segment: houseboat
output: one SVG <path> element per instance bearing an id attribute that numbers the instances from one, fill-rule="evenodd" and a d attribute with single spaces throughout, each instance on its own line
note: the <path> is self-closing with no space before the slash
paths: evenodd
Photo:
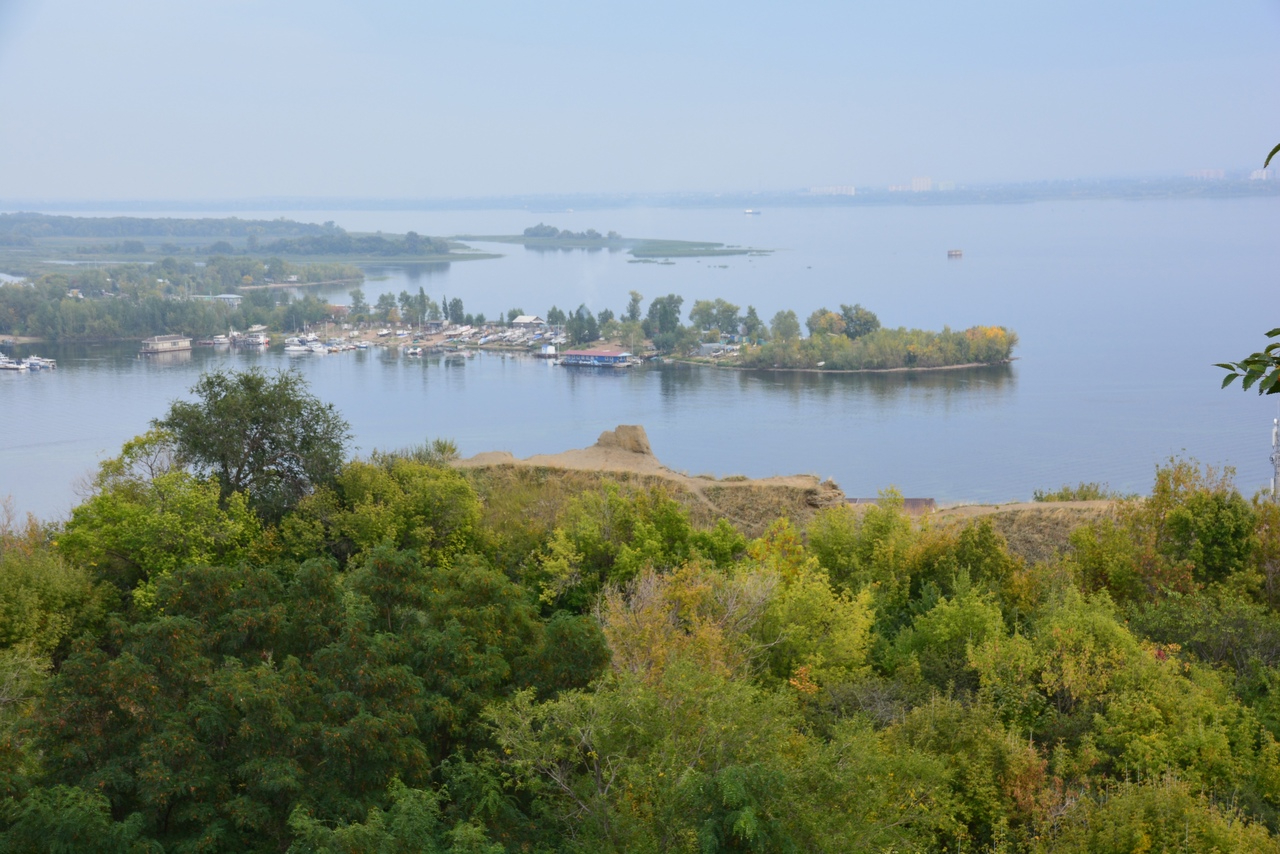
<path id="1" fill-rule="evenodd" d="M 559 364 L 566 366 L 606 367 L 619 368 L 630 367 L 632 353 L 600 349 L 589 350 L 565 350 L 560 355 Z"/>
<path id="2" fill-rule="evenodd" d="M 178 335 L 162 335 L 146 339 L 142 342 L 141 353 L 146 355 L 184 351 L 192 350 L 192 339 L 186 336 Z"/>

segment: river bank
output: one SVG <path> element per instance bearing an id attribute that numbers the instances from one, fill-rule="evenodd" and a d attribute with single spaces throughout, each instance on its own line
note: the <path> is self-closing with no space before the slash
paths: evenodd
<path id="1" fill-rule="evenodd" d="M 1021 357 L 1010 358 L 993 362 L 974 362 L 952 365 L 930 366 L 909 366 L 890 368 L 830 369 L 820 367 L 787 368 L 779 367 L 764 367 L 745 365 L 725 364 L 721 361 L 701 359 L 687 359 L 667 358 L 670 362 L 718 368 L 726 370 L 792 374 L 799 373 L 841 375 L 876 374 L 888 374 L 960 370 L 1008 365 Z"/>

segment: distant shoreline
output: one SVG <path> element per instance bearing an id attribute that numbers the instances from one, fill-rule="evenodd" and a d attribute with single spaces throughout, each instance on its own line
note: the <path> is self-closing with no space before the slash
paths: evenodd
<path id="1" fill-rule="evenodd" d="M 787 373 L 846 374 L 893 373 L 957 370 L 1007 365 L 1021 357 L 1011 357 L 1007 359 L 991 363 L 966 363 L 954 365 L 930 366 L 921 367 L 917 366 L 890 368 L 830 369 L 816 367 L 798 368 L 744 366 L 697 360 L 668 358 L 669 362 L 717 368 L 726 370 Z"/>

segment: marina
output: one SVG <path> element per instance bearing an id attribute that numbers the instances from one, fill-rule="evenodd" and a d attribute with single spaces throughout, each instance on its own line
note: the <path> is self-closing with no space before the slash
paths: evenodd
<path id="1" fill-rule="evenodd" d="M 578 230 L 601 225 L 636 234 L 708 235 L 729 243 L 789 247 L 771 257 L 683 260 L 669 267 L 629 264 L 625 253 L 511 249 L 501 259 L 454 266 L 370 266 L 363 289 L 367 303 L 402 292 L 461 297 L 470 312 L 543 319 L 552 306 L 625 309 L 631 289 L 649 300 L 669 293 L 684 297 L 682 322 L 696 301 L 723 298 L 768 320 L 787 308 L 804 318 L 816 308 L 856 302 L 874 310 L 884 324 L 928 329 L 994 322 L 1014 328 L 1021 339 L 1014 364 L 979 369 L 847 375 L 646 363 L 625 370 L 554 365 L 566 350 L 603 348 L 603 343 L 576 346 L 535 322 L 526 328 L 321 325 L 305 333 L 258 330 L 270 346 L 220 344 L 139 358 L 140 342 L 12 344 L 0 352 L 16 364 L 32 354 L 56 360 L 56 371 L 0 370 L 0 495 L 12 494 L 16 510 L 55 518 L 78 500 L 74 485 L 189 391 L 204 370 L 296 370 L 351 423 L 354 454 L 412 446 L 432 437 L 452 438 L 463 455 L 505 449 L 522 457 L 588 445 L 617 424 L 643 424 L 660 459 L 677 470 L 754 477 L 806 473 L 832 478 L 850 495 L 873 496 L 887 486 L 945 503 L 1026 499 L 1036 490 L 1094 480 L 1120 492 L 1147 492 L 1156 465 L 1178 455 L 1234 469 L 1246 496 L 1271 482 L 1270 430 L 1277 413 L 1274 398 L 1219 390 L 1222 371 L 1212 366 L 1261 347 L 1267 327 L 1250 307 L 1270 301 L 1280 245 L 1270 238 L 1274 201 L 1117 202 L 860 209 L 770 209 L 770 217 L 745 217 L 737 210 L 632 209 L 565 214 L 556 224 Z M 513 233 L 528 225 L 528 211 L 319 212 L 288 215 L 373 231 Z M 1235 299 L 1207 300 L 1207 283 L 1232 282 Z M 350 287 L 319 290 L 328 303 L 347 305 Z M 307 351 L 285 353 L 285 337 L 306 341 Z M 1145 365 L 1151 353 L 1161 353 L 1159 370 L 1116 367 Z M 948 263 L 946 251 L 964 246 L 964 262 Z"/>

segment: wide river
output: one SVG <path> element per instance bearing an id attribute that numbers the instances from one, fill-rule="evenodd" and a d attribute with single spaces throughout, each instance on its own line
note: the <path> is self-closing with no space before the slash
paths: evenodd
<path id="1" fill-rule="evenodd" d="M 469 311 L 494 316 L 513 307 L 543 315 L 550 306 L 621 310 L 633 288 L 647 298 L 673 293 L 692 301 L 722 297 L 767 318 L 787 307 L 803 318 L 818 307 L 858 302 L 876 312 L 885 325 L 930 328 L 1005 325 L 1019 334 L 1018 360 L 1008 367 L 913 374 L 831 375 L 743 372 L 676 366 L 621 372 L 567 370 L 532 359 L 485 354 L 459 365 L 401 358 L 379 351 L 300 358 L 199 349 L 175 362 L 138 358 L 136 345 L 18 347 L 58 359 L 57 372 L 0 373 L 0 497 L 11 494 L 16 510 L 59 519 L 77 502 L 77 483 L 189 389 L 203 370 L 251 366 L 300 370 L 320 399 L 334 403 L 352 425 L 356 453 L 401 447 L 432 437 L 451 437 L 465 454 L 504 449 L 521 456 L 585 446 L 618 423 L 643 424 L 660 459 L 674 469 L 720 476 L 807 473 L 834 478 L 850 496 L 870 496 L 891 484 L 906 494 L 945 502 L 1027 500 L 1035 489 L 1093 480 L 1127 492 L 1148 492 L 1156 465 L 1176 455 L 1234 467 L 1246 495 L 1267 484 L 1274 399 L 1218 389 L 1223 372 L 1212 363 L 1240 358 L 1265 344 L 1263 333 L 1280 323 L 1280 246 L 1276 200 L 1054 202 L 1020 205 L 777 208 L 747 217 L 740 210 L 645 208 L 580 211 L 230 211 L 207 214 L 336 222 L 351 231 L 512 234 L 540 221 L 563 228 L 613 230 L 629 236 L 706 240 L 778 250 L 770 256 L 680 260 L 670 265 L 631 263 L 625 252 L 530 252 L 518 246 L 489 247 L 505 257 L 433 267 L 371 269 L 365 298 L 424 287 L 434 299 L 460 297 Z M 963 260 L 947 260 L 948 249 L 963 249 Z M 325 295 L 334 302 L 348 301 L 340 289 Z"/>

